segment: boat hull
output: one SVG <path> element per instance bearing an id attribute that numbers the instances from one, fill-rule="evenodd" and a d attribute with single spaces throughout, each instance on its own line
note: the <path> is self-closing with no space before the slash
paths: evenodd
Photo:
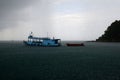
<path id="1" fill-rule="evenodd" d="M 68 46 L 86 46 L 82 43 L 78 44 L 76 44 L 72 43 L 74 44 L 70 43 L 65 44 Z"/>
<path id="2" fill-rule="evenodd" d="M 47 47 L 58 47 L 62 45 L 60 44 L 56 44 L 52 45 L 54 44 L 43 45 L 42 43 L 38 43 L 34 42 L 34 44 L 32 41 L 32 43 L 25 41 L 22 42 L 27 46 L 34 46 Z"/>

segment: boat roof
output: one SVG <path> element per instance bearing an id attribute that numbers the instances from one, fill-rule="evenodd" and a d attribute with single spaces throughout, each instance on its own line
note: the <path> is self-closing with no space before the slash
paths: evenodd
<path id="1" fill-rule="evenodd" d="M 45 37 L 32 37 L 30 36 L 27 38 L 32 39 L 49 39 L 51 38 Z"/>
<path id="2" fill-rule="evenodd" d="M 28 36 L 29 39 L 33 39 L 44 40 L 50 40 L 50 38 L 48 37 L 38 37 Z M 51 39 L 54 40 L 61 40 L 59 39 Z"/>

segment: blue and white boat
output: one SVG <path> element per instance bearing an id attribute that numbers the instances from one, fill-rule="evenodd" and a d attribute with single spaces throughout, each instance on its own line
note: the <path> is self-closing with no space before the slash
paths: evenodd
<path id="1" fill-rule="evenodd" d="M 61 46 L 61 39 L 53 39 L 55 38 L 51 39 L 48 37 L 34 37 L 32 34 L 32 33 L 28 36 L 28 40 L 27 41 L 23 41 L 25 45 L 32 46 L 37 46 L 50 47 L 54 47 Z"/>

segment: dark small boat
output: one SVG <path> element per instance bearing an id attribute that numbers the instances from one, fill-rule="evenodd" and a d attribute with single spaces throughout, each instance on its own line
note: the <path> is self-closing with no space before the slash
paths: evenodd
<path id="1" fill-rule="evenodd" d="M 65 45 L 70 46 L 85 46 L 84 43 L 78 43 L 80 44 L 76 43 L 68 43 Z"/>

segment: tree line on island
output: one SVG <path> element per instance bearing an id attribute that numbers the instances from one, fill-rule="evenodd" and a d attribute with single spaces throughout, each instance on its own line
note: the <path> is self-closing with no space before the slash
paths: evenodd
<path id="1" fill-rule="evenodd" d="M 108 26 L 107 30 L 105 30 L 104 34 L 97 39 L 96 40 L 96 41 L 101 42 L 120 42 L 120 20 L 117 20 L 114 22 L 109 26 Z"/>

